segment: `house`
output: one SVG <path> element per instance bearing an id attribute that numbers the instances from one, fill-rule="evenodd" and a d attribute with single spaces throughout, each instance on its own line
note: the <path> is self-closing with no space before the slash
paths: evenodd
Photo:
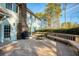
<path id="1" fill-rule="evenodd" d="M 37 17 L 31 10 L 27 8 L 27 24 L 29 29 L 29 33 L 30 31 L 32 36 L 32 32 L 34 32 L 39 29 L 41 29 L 41 22 L 40 18 Z"/>
<path id="2" fill-rule="evenodd" d="M 21 32 L 22 34 L 25 30 L 26 31 L 31 33 L 34 32 L 39 29 L 40 29 L 41 25 L 40 21 L 41 23 L 40 19 L 41 18 L 39 18 L 29 9 L 28 9 L 26 4 L 24 3 L 0 3 L 0 42 L 13 41 L 11 42 L 18 40 L 16 39 L 21 39 Z"/>
<path id="3" fill-rule="evenodd" d="M 44 20 L 45 19 L 41 19 L 41 29 L 47 29 L 48 25 L 48 23 L 46 19 Z"/>
<path id="4" fill-rule="evenodd" d="M 17 37 L 17 25 L 18 21 L 17 12 L 18 10 L 16 4 L 8 3 L 0 3 L 0 42 L 2 43 L 8 41 L 12 41 L 10 42 L 16 41 Z"/>
<path id="5" fill-rule="evenodd" d="M 38 25 L 38 22 L 36 22 L 36 19 L 38 21 L 41 19 L 37 17 L 36 15 L 34 15 L 34 13 L 30 9 L 27 8 L 27 4 L 24 3 L 19 3 L 17 5 L 18 6 L 18 15 L 20 16 L 18 18 L 19 18 L 19 20 L 17 25 L 17 39 L 23 39 L 21 38 L 21 33 L 22 33 L 26 31 L 26 32 L 32 33 L 32 32 L 35 32 L 35 30 L 37 30 L 37 26 L 40 26 L 40 25 Z M 37 25 L 37 26 L 36 25 Z"/>

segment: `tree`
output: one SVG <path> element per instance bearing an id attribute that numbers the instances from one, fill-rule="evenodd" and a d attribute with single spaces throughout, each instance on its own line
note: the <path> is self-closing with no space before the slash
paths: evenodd
<path id="1" fill-rule="evenodd" d="M 67 29 L 79 27 L 79 24 L 74 23 L 70 22 L 64 22 L 64 24 L 63 22 L 61 26 L 63 29 Z"/>
<path id="2" fill-rule="evenodd" d="M 43 28 L 43 26 L 46 26 L 47 29 L 47 26 L 46 25 L 48 25 L 46 23 L 47 22 L 47 19 L 46 19 L 45 13 L 41 12 L 35 14 L 35 15 L 40 18 L 41 21 L 41 28 Z M 43 24 L 45 24 L 43 25 Z"/>
<path id="3" fill-rule="evenodd" d="M 59 4 L 55 4 L 56 8 L 55 6 L 55 12 L 54 10 L 55 14 L 54 17 L 55 15 L 54 20 L 56 20 L 56 23 L 57 27 L 55 27 L 59 29 L 61 25 L 60 24 L 60 19 L 59 19 L 61 15 L 62 10 L 61 9 L 61 5 Z"/>
<path id="4" fill-rule="evenodd" d="M 34 14 L 41 19 L 45 19 L 45 14 L 41 12 Z"/>
<path id="5" fill-rule="evenodd" d="M 48 25 L 50 28 L 51 24 L 51 18 L 53 17 L 54 11 L 54 4 L 52 3 L 48 3 L 47 7 L 46 5 L 45 14 L 48 21 Z"/>
<path id="6" fill-rule="evenodd" d="M 60 17 L 61 13 L 61 5 L 60 4 L 52 3 L 48 3 L 46 7 L 45 12 L 46 17 L 48 20 L 48 27 L 51 27 L 51 19 L 53 18 L 54 19 L 58 19 Z"/>

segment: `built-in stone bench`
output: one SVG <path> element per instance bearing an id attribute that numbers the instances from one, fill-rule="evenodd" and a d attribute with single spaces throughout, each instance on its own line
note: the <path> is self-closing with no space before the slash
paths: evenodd
<path id="1" fill-rule="evenodd" d="M 79 42 L 79 35 L 66 34 L 58 33 L 49 33 L 46 35 L 50 35 L 63 38 L 69 40 L 76 41 L 74 42 Z"/>
<path id="2" fill-rule="evenodd" d="M 55 40 L 63 43 L 73 47 L 74 48 L 76 53 L 77 53 L 78 56 L 79 54 L 79 43 L 71 40 L 65 39 L 60 37 L 49 35 L 47 35 L 47 39 L 48 38 L 52 40 Z"/>
<path id="3" fill-rule="evenodd" d="M 47 35 L 47 39 L 48 38 L 52 40 L 54 40 L 67 44 L 69 44 L 69 40 L 58 37 L 50 35 Z"/>
<path id="4" fill-rule="evenodd" d="M 39 36 L 43 36 L 48 32 L 37 32 L 33 33 L 33 35 Z"/>

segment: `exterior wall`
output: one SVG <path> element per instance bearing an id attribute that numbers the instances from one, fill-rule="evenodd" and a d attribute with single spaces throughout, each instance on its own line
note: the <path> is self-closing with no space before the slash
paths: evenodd
<path id="1" fill-rule="evenodd" d="M 1 33 L 0 37 L 1 35 L 0 40 L 2 42 L 3 42 L 7 39 L 4 39 L 4 25 L 9 25 L 9 23 L 11 27 L 10 38 L 11 41 L 15 41 L 17 38 L 17 27 L 18 19 L 17 15 L 16 10 L 13 10 L 16 8 L 13 8 L 15 5 L 13 3 L 12 6 L 12 10 L 6 8 L 6 4 L 8 3 L 0 3 L 0 7 L 2 8 L 4 12 L 4 16 L 10 15 L 9 16 L 8 18 L 6 17 L 7 18 L 3 18 L 3 20 L 1 24 L 0 23 L 1 27 Z M 6 15 L 5 14 L 6 12 Z M 0 20 L 0 22 L 1 22 L 1 21 Z"/>
<path id="2" fill-rule="evenodd" d="M 40 28 L 43 29 L 47 29 L 48 28 L 48 24 L 47 20 L 41 19 L 40 22 Z"/>
<path id="3" fill-rule="evenodd" d="M 34 32 L 39 29 L 40 29 L 41 25 L 41 21 L 36 17 L 29 12 L 27 12 L 27 24 L 29 28 L 29 32 Z"/>
<path id="4" fill-rule="evenodd" d="M 35 17 L 36 16 L 32 15 L 32 32 L 35 32 L 35 28 L 34 24 L 35 22 Z"/>
<path id="5" fill-rule="evenodd" d="M 0 43 L 2 40 L 1 41 L 2 36 L 2 27 L 0 23 Z"/>
<path id="6" fill-rule="evenodd" d="M 0 7 L 5 8 L 6 8 L 6 4 L 4 3 L 0 3 Z"/>
<path id="7" fill-rule="evenodd" d="M 8 22 L 10 19 L 11 18 L 5 18 L 3 22 L 1 24 L 1 28 L 2 26 L 1 31 L 2 31 L 1 34 L 1 42 L 3 42 L 7 40 L 14 41 L 18 38 L 17 37 L 16 34 L 17 36 L 16 28 L 16 24 L 14 25 L 12 25 Z M 9 30 L 11 31 L 10 34 L 10 38 L 4 38 L 4 25 L 11 25 L 11 29 Z"/>
<path id="8" fill-rule="evenodd" d="M 27 14 L 27 20 L 26 18 L 27 22 L 28 27 L 30 28 L 31 21 L 30 18 L 30 13 L 29 12 L 25 13 Z M 31 30 L 29 28 L 29 31 Z"/>
<path id="9" fill-rule="evenodd" d="M 33 31 L 33 16 L 34 15 L 30 14 L 30 19 L 31 23 L 30 24 L 30 29 L 32 33 Z"/>
<path id="10" fill-rule="evenodd" d="M 36 17 L 34 17 L 33 27 L 34 29 L 34 33 L 36 30 Z"/>
<path id="11" fill-rule="evenodd" d="M 33 32 L 35 30 L 33 28 L 34 16 L 28 12 L 27 13 L 27 24 L 29 28 L 29 32 Z"/>
<path id="12" fill-rule="evenodd" d="M 1 35 L 1 42 L 4 42 L 3 38 L 4 40 L 4 33 L 3 35 L 4 31 L 3 28 L 4 30 L 3 25 L 2 23 L 1 25 L 1 32 L 2 30 Z"/>
<path id="13" fill-rule="evenodd" d="M 29 32 L 32 32 L 32 16 L 29 12 L 25 13 L 27 14 L 27 24 L 29 28 Z"/>
<path id="14" fill-rule="evenodd" d="M 10 25 L 7 18 L 3 20 L 5 21 L 2 22 L 2 38 L 3 42 L 7 40 L 12 40 L 10 38 L 6 38 L 8 39 L 4 38 L 4 26 L 6 25 Z"/>
<path id="15" fill-rule="evenodd" d="M 36 20 L 36 30 L 40 29 L 41 28 L 41 24 L 39 19 L 37 17 Z"/>
<path id="16" fill-rule="evenodd" d="M 30 15 L 30 28 L 31 32 L 34 32 L 34 17 L 31 13 Z"/>

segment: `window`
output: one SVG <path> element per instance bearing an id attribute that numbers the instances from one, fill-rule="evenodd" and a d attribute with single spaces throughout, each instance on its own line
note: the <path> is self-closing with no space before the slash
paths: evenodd
<path id="1" fill-rule="evenodd" d="M 30 19 L 32 19 L 32 15 L 30 13 Z"/>
<path id="2" fill-rule="evenodd" d="M 6 3 L 6 8 L 12 10 L 12 3 Z"/>
<path id="3" fill-rule="evenodd" d="M 13 10 L 14 12 L 18 12 L 18 6 L 14 3 L 12 4 Z"/>
<path id="4" fill-rule="evenodd" d="M 6 3 L 6 8 L 14 11 L 14 12 L 18 12 L 18 6 L 14 3 Z"/>
<path id="5" fill-rule="evenodd" d="M 4 38 L 6 38 L 10 37 L 10 25 L 5 25 L 4 28 Z"/>

